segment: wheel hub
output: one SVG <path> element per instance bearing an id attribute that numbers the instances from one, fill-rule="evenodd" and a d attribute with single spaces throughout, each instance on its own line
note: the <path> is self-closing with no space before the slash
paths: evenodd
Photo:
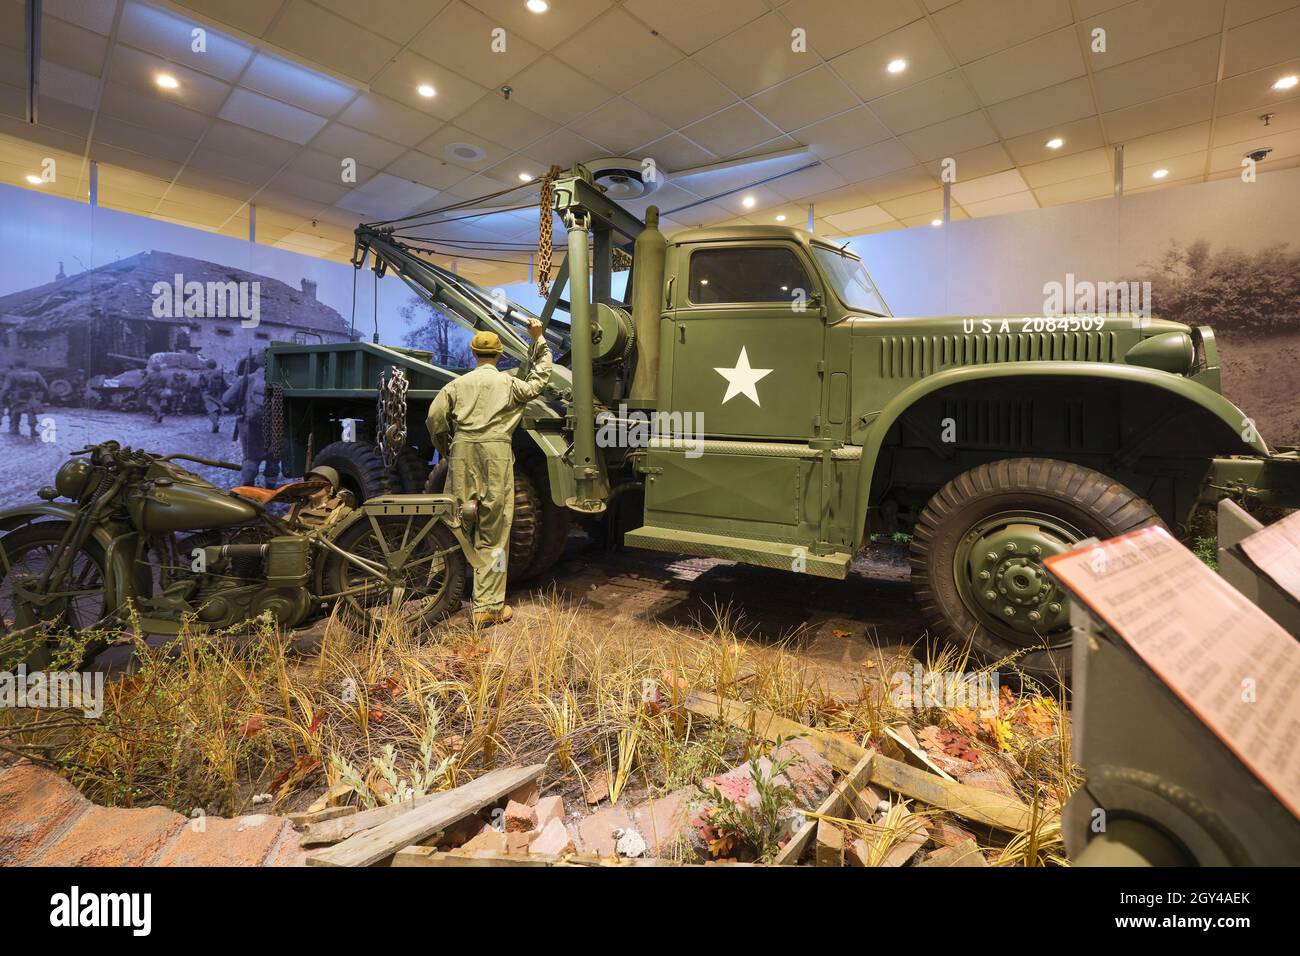
<path id="1" fill-rule="evenodd" d="M 1021 635 L 1037 637 L 1065 627 L 1069 620 L 1068 604 L 1062 591 L 1041 562 L 1046 558 L 1070 550 L 1081 536 L 1073 529 L 1044 518 L 1004 515 L 987 519 L 967 535 L 967 591 L 976 609 L 1000 625 Z"/>

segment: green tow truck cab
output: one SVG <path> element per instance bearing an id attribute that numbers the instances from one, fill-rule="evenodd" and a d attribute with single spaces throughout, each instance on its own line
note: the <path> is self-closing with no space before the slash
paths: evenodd
<path id="1" fill-rule="evenodd" d="M 511 576 L 539 572 L 558 557 L 572 517 L 598 522 L 630 547 L 708 556 L 842 580 L 873 534 L 909 533 L 914 588 L 932 638 L 970 646 L 977 656 L 1046 680 L 1069 673 L 1069 600 L 1041 562 L 1088 537 L 1107 538 L 1155 521 L 1183 531 L 1197 505 L 1231 493 L 1289 507 L 1300 501 L 1300 459 L 1294 450 L 1270 450 L 1248 416 L 1222 397 L 1216 345 L 1212 331 L 1134 315 L 894 317 L 857 256 L 803 231 L 776 226 L 694 229 L 663 238 L 652 207 L 644 223 L 608 199 L 579 166 L 554 182 L 555 209 L 568 227 L 568 254 L 541 316 L 558 359 L 550 387 L 529 409 L 516 439 L 518 536 L 511 543 Z M 266 371 L 284 406 L 286 470 L 301 474 L 308 444 L 323 451 L 314 464 L 364 463 L 382 486 L 361 492 L 412 490 L 431 454 L 423 423 L 428 401 L 451 375 L 419 353 L 354 342 L 334 346 L 272 345 Z M 526 356 L 520 327 L 531 314 L 431 264 L 391 226 L 360 226 L 354 264 L 393 272 L 468 327 L 498 330 L 514 355 Z M 404 369 L 410 381 L 406 427 L 411 481 L 377 461 L 373 443 L 378 376 L 389 365 Z M 631 251 L 630 302 L 610 295 L 614 250 Z M 359 422 L 353 443 L 336 441 L 345 415 Z"/>

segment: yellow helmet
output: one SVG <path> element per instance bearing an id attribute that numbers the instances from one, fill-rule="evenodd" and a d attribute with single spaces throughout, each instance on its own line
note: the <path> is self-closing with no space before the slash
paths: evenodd
<path id="1" fill-rule="evenodd" d="M 497 333 L 489 331 L 479 331 L 473 337 L 469 346 L 474 354 L 486 356 L 499 355 L 504 351 L 500 338 Z"/>

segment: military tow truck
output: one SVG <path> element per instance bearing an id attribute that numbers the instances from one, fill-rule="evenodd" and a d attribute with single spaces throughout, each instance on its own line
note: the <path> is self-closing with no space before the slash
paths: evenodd
<path id="1" fill-rule="evenodd" d="M 557 359 L 550 386 L 528 409 L 516 437 L 516 523 L 509 556 L 512 581 L 540 572 L 559 558 L 573 518 L 597 523 L 627 546 L 724 559 L 843 580 L 856 553 L 877 533 L 909 532 L 912 579 L 931 637 L 970 646 L 977 656 L 1049 681 L 1070 670 L 1068 597 L 1041 563 L 1089 536 L 1104 539 L 1156 521 L 1182 532 L 1197 506 L 1230 494 L 1283 506 L 1300 505 L 1300 458 L 1293 449 L 1270 449 L 1247 415 L 1223 397 L 1212 329 L 1139 316 L 1088 315 L 907 318 L 892 315 L 857 255 L 798 229 L 774 226 L 691 229 L 663 238 L 652 206 L 644 222 L 607 197 L 580 165 L 553 180 L 553 208 L 567 227 L 567 255 L 540 316 Z M 433 452 L 423 424 L 429 401 L 454 375 L 418 350 L 359 342 L 328 345 L 272 344 L 265 369 L 282 414 L 285 473 L 300 476 L 308 463 L 333 466 L 360 497 L 439 490 L 445 464 L 428 471 Z M 363 224 L 357 229 L 353 266 L 393 274 L 467 328 L 497 331 L 510 354 L 526 363 L 524 324 L 532 314 L 433 263 L 393 225 Z M 395 423 L 381 420 L 380 379 L 401 369 L 408 385 L 400 448 L 381 459 L 375 441 Z M 618 251 L 631 254 L 630 297 L 613 297 L 611 276 Z"/>

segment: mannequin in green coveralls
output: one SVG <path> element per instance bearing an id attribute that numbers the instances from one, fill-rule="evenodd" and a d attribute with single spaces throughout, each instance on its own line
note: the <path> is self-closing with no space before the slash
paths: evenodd
<path id="1" fill-rule="evenodd" d="M 477 626 L 509 621 L 513 610 L 505 604 L 507 553 L 514 502 L 513 455 L 511 437 L 522 418 L 525 405 L 540 394 L 550 378 L 552 363 L 550 350 L 542 338 L 542 323 L 530 319 L 528 333 L 534 344 L 531 367 L 526 379 L 496 368 L 503 349 L 499 336 L 491 332 L 477 332 L 470 343 L 478 367 L 445 386 L 432 403 L 426 425 L 439 454 L 450 459 L 446 491 L 464 500 L 477 499 L 478 515 L 473 545 L 488 566 L 474 571 L 473 621 Z"/>

